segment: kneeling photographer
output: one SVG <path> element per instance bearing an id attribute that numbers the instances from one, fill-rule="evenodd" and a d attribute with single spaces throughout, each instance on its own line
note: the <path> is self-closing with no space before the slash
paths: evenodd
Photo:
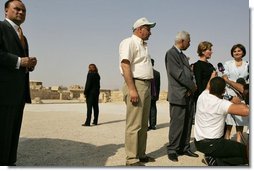
<path id="1" fill-rule="evenodd" d="M 248 164 L 248 159 L 247 146 L 241 143 L 235 141 L 229 140 L 224 139 L 223 134 L 224 136 L 225 121 L 227 113 L 230 113 L 234 115 L 245 116 L 249 116 L 249 107 L 245 104 L 237 102 L 237 104 L 233 103 L 229 100 L 223 99 L 223 95 L 225 92 L 226 83 L 224 79 L 220 77 L 217 77 L 217 73 L 214 71 L 209 82 L 205 91 L 198 97 L 195 121 L 194 134 L 195 140 L 194 140 L 197 150 L 205 154 L 205 161 L 207 165 L 212 166 L 223 166 L 240 165 L 244 165 Z"/>

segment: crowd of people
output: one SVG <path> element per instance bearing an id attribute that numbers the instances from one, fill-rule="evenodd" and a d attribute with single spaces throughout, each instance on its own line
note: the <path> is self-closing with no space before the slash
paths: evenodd
<path id="1" fill-rule="evenodd" d="M 248 165 L 248 142 L 244 141 L 243 127 L 248 126 L 249 104 L 248 80 L 249 76 L 249 63 L 242 58 L 247 54 L 244 46 L 240 44 L 234 45 L 231 50 L 232 60 L 225 62 L 224 67 L 219 69 L 222 77 L 218 77 L 218 73 L 213 65 L 208 61 L 212 55 L 212 42 L 204 41 L 198 45 L 197 52 L 199 60 L 191 66 L 189 60 L 183 52 L 189 48 L 191 39 L 190 33 L 181 31 L 176 34 L 174 45 L 166 52 L 165 63 L 168 80 L 168 97 L 170 118 L 167 151 L 168 159 L 174 162 L 178 162 L 178 155 L 186 155 L 192 157 L 200 157 L 190 149 L 191 133 L 195 114 L 194 135 L 196 148 L 205 155 L 205 161 L 207 165 L 217 166 L 228 165 Z M 132 36 L 125 39 L 119 44 L 119 68 L 124 80 L 123 90 L 123 99 L 126 105 L 126 121 L 125 138 L 126 166 L 143 166 L 148 162 L 156 162 L 155 158 L 146 155 L 147 131 L 156 129 L 157 111 L 156 102 L 159 98 L 160 88 L 160 73 L 153 68 L 154 62 L 149 53 L 147 41 L 151 35 L 151 29 L 156 26 L 156 22 L 151 22 L 146 18 L 140 18 L 134 23 L 132 28 L 133 32 Z M 38 59 L 29 56 L 27 41 L 22 32 L 20 25 L 26 20 L 26 8 L 21 0 L 8 0 L 5 4 L 5 20 L 0 22 L 0 73 L 2 80 L 0 87 L 0 165 L 7 166 L 14 166 L 16 162 L 19 137 L 25 103 L 31 103 L 29 87 L 29 72 L 34 71 Z M 96 64 L 89 64 L 84 93 L 86 99 L 87 109 L 86 120 L 81 126 L 90 126 L 93 112 L 94 116 L 92 124 L 97 126 L 99 115 L 100 76 Z M 231 140 L 231 132 L 232 126 L 236 126 L 237 136 L 236 141 Z M 9 89 L 13 91 L 5 91 Z"/>
<path id="2" fill-rule="evenodd" d="M 200 157 L 190 149 L 190 139 L 194 115 L 195 115 L 194 134 L 196 149 L 205 154 L 204 161 L 208 166 L 219 166 L 244 165 L 248 164 L 248 144 L 243 144 L 243 126 L 248 124 L 249 107 L 248 106 L 248 83 L 249 67 L 247 62 L 242 59 L 246 53 L 244 46 L 240 44 L 234 45 L 231 50 L 231 54 L 234 60 L 225 62 L 225 66 L 220 66 L 221 77 L 219 77 L 215 67 L 208 61 L 212 55 L 212 42 L 204 41 L 198 45 L 197 52 L 199 60 L 190 66 L 189 60 L 183 52 L 190 46 L 191 37 L 187 31 L 182 31 L 177 33 L 173 47 L 166 52 L 165 63 L 168 79 L 168 101 L 170 105 L 169 114 L 170 114 L 169 133 L 168 137 L 169 141 L 167 148 L 168 159 L 174 162 L 178 162 L 178 155 L 186 155 L 192 157 Z M 146 155 L 147 131 L 149 114 L 150 102 L 154 92 L 152 84 L 156 78 L 152 73 L 151 58 L 148 51 L 147 42 L 151 34 L 151 29 L 157 24 L 149 21 L 145 18 L 140 18 L 133 24 L 133 35 L 122 41 L 119 47 L 120 61 L 120 70 L 125 80 L 123 90 L 124 100 L 126 104 L 126 127 L 125 136 L 126 166 L 143 166 L 147 162 L 154 162 L 155 159 Z M 237 141 L 230 140 L 230 129 L 235 123 L 237 130 Z M 225 118 L 232 117 L 234 122 L 230 122 Z M 238 80 L 240 77 L 244 83 L 240 84 Z M 148 130 L 152 128 L 150 121 Z M 244 117 L 247 121 L 243 122 Z"/>

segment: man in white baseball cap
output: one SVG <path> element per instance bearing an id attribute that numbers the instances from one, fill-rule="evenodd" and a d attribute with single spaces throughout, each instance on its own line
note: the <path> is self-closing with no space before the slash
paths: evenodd
<path id="1" fill-rule="evenodd" d="M 152 28 L 157 24 L 153 22 L 149 22 L 147 19 L 147 18 L 144 17 L 139 19 L 134 23 L 133 28 L 134 31 L 135 29 L 145 25 L 150 27 L 151 28 Z"/>
<path id="2" fill-rule="evenodd" d="M 155 26 L 155 23 L 150 22 L 145 18 L 141 18 L 136 21 L 133 26 L 133 33 L 131 37 L 125 39 L 120 43 L 119 50 L 119 54 L 120 58 L 119 63 L 120 70 L 125 82 L 123 88 L 123 92 L 124 100 L 126 104 L 126 121 L 125 140 L 126 162 L 126 166 L 143 166 L 148 162 L 155 162 L 155 159 L 151 157 L 146 155 L 147 134 L 148 126 L 148 119 L 150 111 L 151 95 L 151 81 L 153 78 L 153 71 L 150 54 L 149 54 L 146 40 L 148 40 L 151 34 L 151 28 Z"/>

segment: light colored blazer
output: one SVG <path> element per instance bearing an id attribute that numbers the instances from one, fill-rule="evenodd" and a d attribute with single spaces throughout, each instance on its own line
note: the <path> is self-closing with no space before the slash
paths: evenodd
<path id="1" fill-rule="evenodd" d="M 235 61 L 233 60 L 229 60 L 231 61 L 226 61 L 224 65 L 225 71 L 224 70 L 224 75 L 227 75 L 229 79 L 230 80 L 235 81 L 239 78 L 244 78 L 246 80 L 248 75 L 249 75 L 248 71 L 248 67 L 249 63 L 248 62 L 243 60 L 242 63 L 241 69 L 238 69 L 236 65 L 235 66 Z M 226 93 L 234 96 L 235 95 L 237 94 L 231 89 L 227 86 L 226 89 Z"/>
<path id="2" fill-rule="evenodd" d="M 167 72 L 168 80 L 168 101 L 173 104 L 184 105 L 186 105 L 186 95 L 188 91 L 192 92 L 192 94 L 196 91 L 196 86 L 193 80 L 193 74 L 190 67 L 189 62 L 187 58 L 184 54 L 180 54 L 180 53 L 174 45 L 170 50 L 167 51 L 165 58 L 165 63 Z"/>

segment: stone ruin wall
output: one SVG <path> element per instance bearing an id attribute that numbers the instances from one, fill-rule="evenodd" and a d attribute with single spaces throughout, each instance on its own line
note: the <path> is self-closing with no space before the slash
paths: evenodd
<path id="1" fill-rule="evenodd" d="M 81 87 L 76 85 L 69 88 L 64 88 L 64 89 L 59 86 L 55 86 L 50 88 L 46 88 L 42 86 L 42 82 L 37 82 L 33 81 L 31 82 L 30 83 L 30 88 L 31 96 L 33 103 L 41 103 L 41 100 L 77 100 L 80 102 L 85 102 L 85 98 L 83 93 L 84 89 Z M 101 89 L 100 91 L 99 102 L 102 103 L 115 102 L 119 102 L 123 101 L 123 96 L 121 91 L 115 90 L 107 90 Z M 167 98 L 167 92 L 165 91 L 161 91 L 159 100 L 166 100 Z"/>
<path id="2" fill-rule="evenodd" d="M 81 102 L 85 102 L 85 98 L 82 90 L 78 91 L 69 91 L 59 92 L 48 90 L 37 90 L 31 89 L 31 96 L 32 100 L 38 101 L 39 100 L 78 100 Z M 119 102 L 123 101 L 123 96 L 121 91 L 101 90 L 99 98 L 99 102 L 102 103 L 115 102 Z M 159 100 L 166 100 L 167 94 L 167 93 L 168 92 L 164 91 L 160 93 L 160 97 Z"/>

